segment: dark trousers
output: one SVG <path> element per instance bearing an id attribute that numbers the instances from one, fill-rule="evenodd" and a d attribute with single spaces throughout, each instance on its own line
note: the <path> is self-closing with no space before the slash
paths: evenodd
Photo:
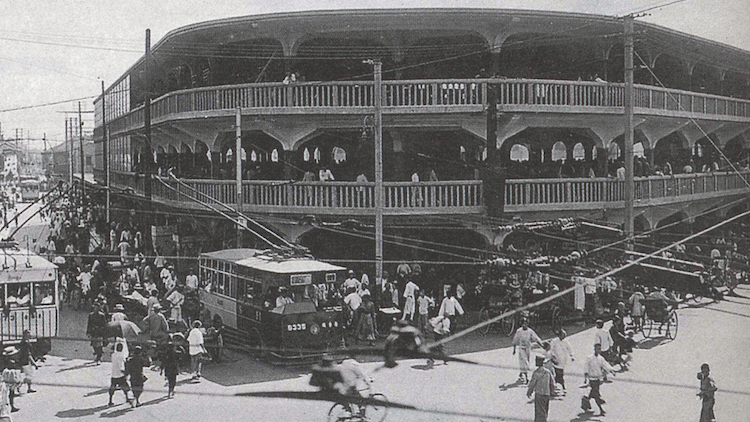
<path id="1" fill-rule="evenodd" d="M 561 385 L 563 389 L 565 389 L 564 374 L 564 369 L 562 368 L 555 367 L 555 382 Z"/>
<path id="2" fill-rule="evenodd" d="M 171 373 L 166 376 L 168 384 L 168 392 L 173 394 L 176 384 L 177 373 Z"/>
<path id="3" fill-rule="evenodd" d="M 602 382 L 600 380 L 590 379 L 589 382 L 590 387 L 590 391 L 588 396 L 589 400 L 593 398 L 599 407 L 605 402 L 601 397 L 600 392 L 600 387 Z"/>
<path id="4" fill-rule="evenodd" d="M 711 422 L 715 421 L 715 417 L 713 408 L 715 400 L 714 398 L 706 398 L 704 397 L 702 401 L 702 405 L 700 417 L 699 422 Z"/>
<path id="5" fill-rule="evenodd" d="M 535 394 L 535 398 L 534 402 L 535 406 L 535 413 L 534 422 L 547 422 L 548 418 L 549 410 L 550 396 L 548 395 Z"/>
<path id="6" fill-rule="evenodd" d="M 111 403 L 114 394 L 117 389 L 121 389 L 125 395 L 126 399 L 130 400 L 128 397 L 128 391 L 130 391 L 130 387 L 127 381 L 125 376 L 111 379 L 111 384 L 109 388 L 109 398 Z"/>

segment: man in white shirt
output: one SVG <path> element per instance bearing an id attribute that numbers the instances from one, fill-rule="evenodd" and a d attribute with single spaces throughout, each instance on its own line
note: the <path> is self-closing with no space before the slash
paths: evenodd
<path id="1" fill-rule="evenodd" d="M 463 315 L 464 311 L 460 303 L 456 298 L 453 293 L 453 289 L 449 287 L 447 295 L 442 302 L 439 310 L 438 315 L 447 317 L 452 321 L 450 322 L 455 322 L 456 315 Z"/>
<path id="2" fill-rule="evenodd" d="M 595 336 L 594 345 L 599 344 L 601 347 L 601 353 L 605 359 L 609 358 L 608 354 L 609 354 L 611 348 L 614 344 L 614 342 L 609 331 L 604 329 L 604 321 L 600 319 L 596 321 L 597 326 L 597 330 Z"/>
<path id="3" fill-rule="evenodd" d="M 189 333 L 187 340 L 189 345 L 189 353 L 191 360 L 191 366 L 194 373 L 193 379 L 200 380 L 201 377 L 202 367 L 201 355 L 204 351 L 204 339 L 200 320 L 193 321 L 193 327 Z"/>
<path id="4" fill-rule="evenodd" d="M 413 282 L 410 279 L 406 284 L 403 296 L 405 300 L 404 309 L 402 319 L 409 321 L 413 320 L 416 309 L 415 296 L 417 291 L 419 291 L 419 287 Z"/>
<path id="5" fill-rule="evenodd" d="M 198 288 L 198 278 L 196 274 L 195 273 L 194 269 L 191 268 L 188 275 L 186 277 L 185 282 L 187 287 L 191 290 L 197 290 Z"/>
<path id="6" fill-rule="evenodd" d="M 590 390 L 589 395 L 583 397 L 582 405 L 582 409 L 587 412 L 591 409 L 590 400 L 594 399 L 600 411 L 601 416 L 607 415 L 601 405 L 605 403 L 600 394 L 600 386 L 608 373 L 615 374 L 612 368 L 601 354 L 601 344 L 594 344 L 594 354 L 588 357 L 587 361 L 584 368 L 584 372 L 585 380 L 589 382 Z"/>
<path id="7" fill-rule="evenodd" d="M 114 404 L 112 400 L 114 393 L 117 389 L 121 389 L 125 395 L 127 402 L 133 404 L 132 400 L 129 396 L 130 387 L 126 379 L 125 364 L 128 357 L 128 352 L 126 343 L 124 339 L 118 338 L 116 341 L 115 348 L 112 354 L 111 359 L 112 364 L 111 371 L 111 384 L 109 388 L 109 400 L 108 405 L 113 406 Z"/>
<path id="8" fill-rule="evenodd" d="M 574 362 L 574 358 L 571 345 L 566 339 L 567 333 L 563 328 L 558 331 L 558 338 L 553 339 L 550 345 L 551 349 L 552 360 L 555 370 L 555 381 L 562 386 L 563 395 L 565 395 L 564 369 L 569 360 Z"/>
<path id="9" fill-rule="evenodd" d="M 357 278 L 356 278 L 354 270 L 350 270 L 348 273 L 348 278 L 344 281 L 343 286 L 344 291 L 348 293 L 348 290 L 353 288 L 354 289 L 358 291 L 360 289 L 361 283 Z"/>

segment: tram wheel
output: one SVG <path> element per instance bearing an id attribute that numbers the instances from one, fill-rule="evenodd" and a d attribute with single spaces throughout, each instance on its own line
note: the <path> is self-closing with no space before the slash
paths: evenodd
<path id="1" fill-rule="evenodd" d="M 652 333 L 652 331 L 654 328 L 654 321 L 646 316 L 644 319 L 643 324 L 643 334 L 645 338 L 650 338 Z"/>
<path id="2" fill-rule="evenodd" d="M 678 329 L 678 317 L 676 312 L 672 311 L 669 316 L 667 324 L 667 328 L 666 335 L 670 340 L 674 340 L 676 337 Z"/>
<path id="3" fill-rule="evenodd" d="M 351 413 L 347 407 L 343 404 L 339 403 L 335 403 L 329 410 L 328 415 L 328 422 L 336 422 L 343 421 L 347 420 L 351 418 Z"/>
<path id="4" fill-rule="evenodd" d="M 248 333 L 246 340 L 248 349 L 259 356 L 263 356 L 267 353 L 264 349 L 265 345 L 261 334 L 259 330 L 253 327 Z"/>
<path id="5" fill-rule="evenodd" d="M 516 318 L 515 314 L 508 317 L 504 318 L 500 320 L 500 324 L 502 333 L 507 336 L 511 336 L 515 332 L 516 324 Z M 508 308 L 502 311 L 505 313 L 512 309 Z"/>
<path id="6" fill-rule="evenodd" d="M 479 313 L 479 319 L 481 323 L 490 319 L 489 312 L 486 308 L 482 308 Z M 483 335 L 483 336 L 488 334 L 491 328 L 492 323 L 482 327 L 477 330 Z"/>
<path id="7" fill-rule="evenodd" d="M 561 309 L 557 306 L 553 308 L 551 315 L 551 324 L 553 332 L 556 333 L 562 328 L 561 313 Z"/>
<path id="8" fill-rule="evenodd" d="M 386 417 L 388 409 L 384 404 L 380 403 L 376 404 L 370 403 L 366 405 L 365 412 L 365 416 L 367 421 L 372 422 L 382 422 Z M 386 402 L 388 401 L 387 397 L 383 394 L 379 393 L 374 393 L 370 398 L 374 400 L 381 402 Z"/>

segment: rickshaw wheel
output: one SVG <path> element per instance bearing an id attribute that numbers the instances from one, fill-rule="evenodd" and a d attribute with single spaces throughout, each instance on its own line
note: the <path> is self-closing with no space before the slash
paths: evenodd
<path id="1" fill-rule="evenodd" d="M 486 308 L 483 307 L 480 311 L 479 314 L 479 319 L 481 323 L 490 319 L 489 312 Z M 488 334 L 491 328 L 492 323 L 482 327 L 477 330 L 483 335 L 483 336 Z"/>
<path id="2" fill-rule="evenodd" d="M 667 328 L 666 335 L 670 340 L 674 340 L 676 337 L 678 329 L 678 318 L 677 314 L 674 310 L 670 312 L 669 318 L 667 322 Z"/>
<path id="3" fill-rule="evenodd" d="M 511 316 L 501 319 L 500 322 L 501 329 L 503 334 L 507 336 L 511 336 L 515 332 L 516 324 L 516 315 L 511 315 Z M 502 311 L 505 313 L 511 310 L 511 308 L 507 308 Z"/>
<path id="4" fill-rule="evenodd" d="M 366 405 L 365 414 L 366 420 L 370 422 L 382 422 L 386 417 L 388 409 L 385 405 L 381 404 L 373 404 L 371 403 Z M 388 401 L 387 397 L 383 394 L 379 393 L 375 393 L 369 398 L 382 402 L 386 402 Z"/>
<path id="5" fill-rule="evenodd" d="M 561 314 L 561 310 L 559 306 L 555 306 L 552 311 L 551 316 L 551 324 L 552 328 L 555 333 L 559 331 L 562 327 Z"/>
<path id="6" fill-rule="evenodd" d="M 347 407 L 343 404 L 339 403 L 335 403 L 330 409 L 328 413 L 328 422 L 337 422 L 351 419 L 351 413 Z"/>
<path id="7" fill-rule="evenodd" d="M 643 326 L 643 334 L 645 338 L 650 338 L 651 336 L 652 331 L 654 327 L 654 322 L 647 314 L 645 317 L 644 315 Z"/>

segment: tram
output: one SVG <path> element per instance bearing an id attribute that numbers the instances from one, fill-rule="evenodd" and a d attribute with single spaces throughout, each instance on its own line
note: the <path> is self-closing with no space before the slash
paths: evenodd
<path id="1" fill-rule="evenodd" d="M 200 301 L 210 312 L 214 323 L 239 331 L 245 344 L 263 350 L 275 350 L 271 353 L 280 356 L 292 354 L 299 356 L 312 355 L 311 351 L 323 351 L 340 345 L 344 328 L 339 288 L 347 273 L 347 268 L 319 261 L 309 257 L 291 257 L 268 250 L 248 249 L 227 249 L 199 255 L 200 273 Z M 280 295 L 284 296 L 284 300 L 276 301 Z M 278 302 L 289 302 L 278 306 Z M 277 353 L 279 349 L 287 352 Z"/>
<path id="2" fill-rule="evenodd" d="M 22 177 L 19 186 L 21 197 L 22 202 L 32 202 L 37 200 L 40 196 L 41 185 L 40 181 L 36 178 Z"/>
<path id="3" fill-rule="evenodd" d="M 0 316 L 0 340 L 3 346 L 20 343 L 24 330 L 29 330 L 36 354 L 46 354 L 51 348 L 51 339 L 57 336 L 59 320 L 58 270 L 57 266 L 40 256 L 19 248 L 12 242 L 1 242 L 0 247 L 0 265 L 0 298 L 2 302 L 2 312 Z"/>

